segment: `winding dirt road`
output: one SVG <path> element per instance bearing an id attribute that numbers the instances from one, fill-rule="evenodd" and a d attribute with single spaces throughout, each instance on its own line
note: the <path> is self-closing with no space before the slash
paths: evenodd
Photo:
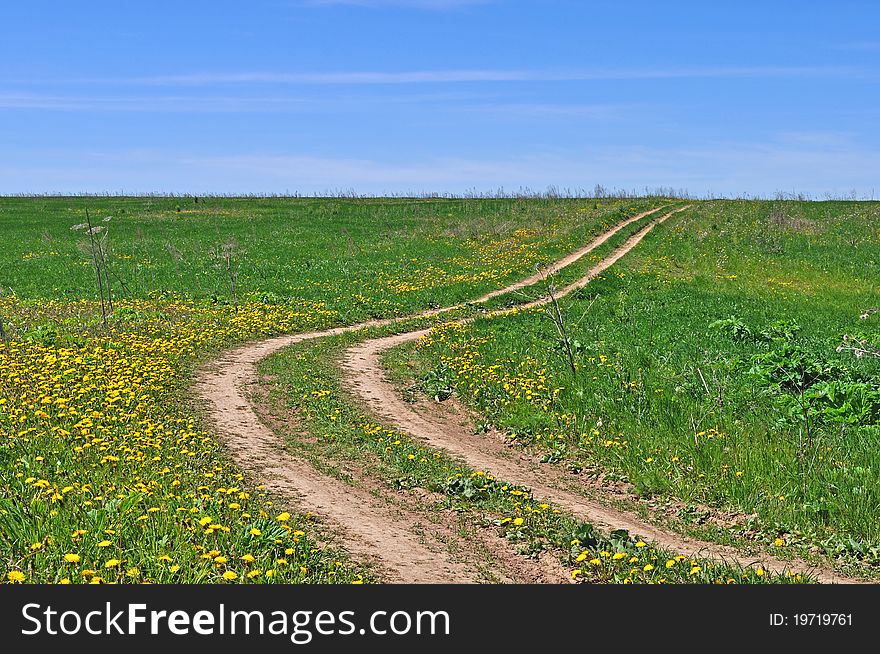
<path id="1" fill-rule="evenodd" d="M 270 491 L 293 501 L 318 516 L 341 538 L 340 544 L 361 561 L 373 564 L 385 581 L 411 583 L 476 582 L 488 579 L 478 565 L 448 551 L 426 538 L 420 525 L 414 525 L 412 516 L 365 489 L 352 486 L 320 472 L 309 463 L 289 454 L 281 437 L 261 421 L 249 399 L 258 383 L 257 365 L 260 360 L 296 343 L 443 313 L 462 306 L 458 305 L 405 317 L 370 321 L 349 326 L 272 338 L 234 348 L 199 371 L 195 386 L 196 395 L 207 404 L 209 418 L 237 463 Z M 364 341 L 346 351 L 341 363 L 346 387 L 378 417 L 434 447 L 442 449 L 470 465 L 516 484 L 530 487 L 535 496 L 550 501 L 586 521 L 608 530 L 622 528 L 673 551 L 748 565 L 759 561 L 745 558 L 734 549 L 686 538 L 653 526 L 632 515 L 586 498 L 565 474 L 551 466 L 537 464 L 506 445 L 501 435 L 475 436 L 465 416 L 436 410 L 423 403 L 421 412 L 403 400 L 397 389 L 388 381 L 380 360 L 381 353 L 399 344 L 418 339 L 430 330 L 421 330 Z M 652 220 L 580 279 L 557 292 L 558 298 L 584 286 L 635 247 L 656 225 L 688 207 L 681 207 Z M 630 217 L 544 271 L 544 275 L 560 270 L 599 247 L 626 226 L 661 210 L 656 209 Z M 794 568 L 810 572 L 822 582 L 853 582 L 828 570 L 762 557 L 759 562 L 768 570 L 780 571 Z M 556 571 L 544 561 L 534 564 L 542 568 L 514 576 L 515 580 L 556 581 Z M 541 280 L 541 273 L 478 298 L 476 304 L 531 285 Z M 547 302 L 546 298 L 519 305 L 518 309 L 538 306 Z M 490 312 L 489 316 L 500 316 L 512 310 Z M 505 554 L 496 549 L 501 560 Z"/>

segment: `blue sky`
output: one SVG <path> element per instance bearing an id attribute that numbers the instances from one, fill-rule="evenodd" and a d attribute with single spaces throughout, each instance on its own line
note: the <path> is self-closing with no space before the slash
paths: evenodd
<path id="1" fill-rule="evenodd" d="M 451 192 L 558 188 L 684 188 L 697 195 L 773 194 L 778 191 L 880 196 L 880 46 L 878 2 L 787 1 L 735 3 L 543 0 L 308 0 L 80 2 L 3 2 L 0 11 L 0 192 L 321 192 L 347 190 L 364 193 Z"/>

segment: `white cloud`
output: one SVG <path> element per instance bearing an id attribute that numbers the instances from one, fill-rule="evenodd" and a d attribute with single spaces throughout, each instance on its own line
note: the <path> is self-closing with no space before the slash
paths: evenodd
<path id="1" fill-rule="evenodd" d="M 279 71 L 201 72 L 122 78 L 100 78 L 60 80 L 50 80 L 54 83 L 81 83 L 160 86 L 190 86 L 258 84 L 271 85 L 377 85 L 524 82 L 545 82 L 695 78 L 795 78 L 836 77 L 861 74 L 865 72 L 862 68 L 843 66 L 708 66 L 703 67 L 645 68 L 608 68 L 541 70 L 519 69 L 461 69 L 439 70 L 381 71 L 285 72 Z"/>
<path id="2" fill-rule="evenodd" d="M 350 189 L 360 193 L 455 192 L 527 188 L 540 190 L 552 185 L 560 188 L 589 189 L 598 183 L 611 188 L 636 189 L 663 187 L 685 188 L 696 194 L 773 194 L 777 191 L 803 191 L 819 196 L 825 192 L 871 194 L 877 182 L 874 171 L 880 170 L 880 153 L 861 147 L 848 148 L 781 140 L 770 143 L 713 143 L 691 148 L 659 149 L 635 146 L 605 147 L 573 152 L 501 156 L 489 158 L 457 157 L 416 158 L 393 161 L 364 157 L 322 157 L 303 154 L 280 155 L 258 153 L 215 155 L 152 151 L 90 153 L 40 152 L 5 153 L 0 161 L 0 193 L 39 192 L 163 191 L 168 192 L 288 192 L 317 193 Z"/>
<path id="3" fill-rule="evenodd" d="M 201 113 L 280 112 L 306 108 L 313 104 L 309 99 L 285 97 L 232 97 L 216 96 L 196 97 L 174 96 L 118 97 L 105 96 L 99 97 L 31 94 L 32 93 L 0 93 L 0 109 L 29 109 L 63 111 L 106 112 L 168 112 Z"/>

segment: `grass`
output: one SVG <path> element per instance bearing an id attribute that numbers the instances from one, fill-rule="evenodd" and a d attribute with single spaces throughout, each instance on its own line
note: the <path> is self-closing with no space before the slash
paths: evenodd
<path id="1" fill-rule="evenodd" d="M 0 315 L 10 340 L 0 348 L 0 577 L 13 582 L 124 582 L 195 583 L 254 582 L 317 583 L 370 581 L 369 575 L 337 551 L 322 545 L 321 530 L 312 521 L 265 493 L 229 461 L 188 400 L 187 387 L 194 366 L 226 346 L 263 335 L 306 330 L 459 302 L 527 274 L 536 262 L 554 259 L 620 218 L 651 206 L 649 201 L 552 201 L 262 200 L 119 198 L 19 198 L 0 201 L 0 217 L 6 237 L 0 244 Z M 82 248 L 83 234 L 70 228 L 84 221 L 85 208 L 107 230 L 108 270 L 116 307 L 104 328 L 92 266 Z M 232 251 L 229 273 L 222 255 Z"/>
<path id="2" fill-rule="evenodd" d="M 232 301 L 223 253 L 230 246 L 241 296 L 278 302 L 292 297 L 304 302 L 321 302 L 346 323 L 376 316 L 403 315 L 425 307 L 452 305 L 527 274 L 538 261 L 552 261 L 582 244 L 603 225 L 610 225 L 626 215 L 658 205 L 659 201 L 409 200 L 268 199 L 238 200 L 211 198 L 20 198 L 0 201 L 0 218 L 6 238 L 0 248 L 0 287 L 24 298 L 78 299 L 96 297 L 94 274 L 81 248 L 83 234 L 69 228 L 86 221 L 85 210 L 88 206 L 94 223 L 109 228 L 111 281 L 123 297 L 148 298 L 157 293 L 174 294 L 197 300 Z"/>
<path id="3" fill-rule="evenodd" d="M 536 449 L 555 462 L 626 483 L 637 497 L 665 507 L 678 526 L 718 538 L 761 545 L 781 554 L 818 555 L 863 566 L 880 563 L 880 498 L 875 480 L 880 476 L 878 358 L 837 349 L 845 342 L 865 341 L 868 350 L 880 343 L 880 316 L 865 311 L 880 304 L 877 281 L 880 270 L 880 208 L 876 203 L 701 202 L 655 229 L 638 248 L 593 283 L 562 301 L 577 361 L 575 375 L 567 369 L 556 331 L 540 309 L 462 326 L 445 325 L 420 344 L 389 356 L 399 375 L 414 377 L 431 396 L 437 387 L 449 388 L 524 446 Z"/>
<path id="4" fill-rule="evenodd" d="M 288 439 L 288 446 L 295 455 L 310 460 L 319 469 L 353 485 L 362 484 L 367 476 L 379 482 L 386 495 L 420 488 L 436 496 L 432 511 L 452 510 L 474 528 L 491 528 L 510 542 L 518 553 L 533 557 L 545 551 L 557 557 L 574 580 L 595 583 L 798 583 L 810 581 L 801 575 L 774 575 L 757 568 L 745 568 L 682 556 L 655 548 L 622 531 L 607 536 L 576 520 L 524 489 L 465 465 L 375 421 L 351 401 L 341 389 L 335 362 L 345 348 L 360 340 L 403 329 L 400 325 L 392 329 L 375 329 L 295 345 L 263 361 L 258 368 L 268 388 L 271 411 L 277 415 L 296 415 L 295 432 Z M 351 474 L 353 468 L 363 472 Z"/>

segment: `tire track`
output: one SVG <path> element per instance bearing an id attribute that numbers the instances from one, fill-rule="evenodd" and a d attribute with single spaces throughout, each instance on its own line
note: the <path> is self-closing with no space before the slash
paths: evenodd
<path id="1" fill-rule="evenodd" d="M 416 318 L 434 316 L 465 306 L 461 304 L 404 317 L 368 321 L 354 325 L 266 339 L 234 348 L 198 371 L 194 391 L 207 406 L 210 419 L 236 462 L 273 492 L 291 500 L 313 512 L 344 537 L 342 546 L 359 559 L 374 564 L 388 582 L 420 583 L 475 582 L 485 577 L 475 567 L 456 560 L 441 548 L 427 544 L 413 529 L 412 516 L 397 510 L 365 490 L 351 486 L 315 470 L 310 464 L 289 454 L 282 439 L 261 421 L 248 398 L 258 382 L 257 363 L 275 352 L 299 342 L 343 334 L 368 327 L 381 327 Z M 510 482 L 532 487 L 534 492 L 603 528 L 626 528 L 671 549 L 739 561 L 735 551 L 673 535 L 574 493 L 559 490 L 543 468 L 539 471 L 511 461 L 509 454 L 485 446 L 483 441 L 432 416 L 420 416 L 401 400 L 382 370 L 378 354 L 394 345 L 419 338 L 429 330 L 420 330 L 394 336 L 366 341 L 346 351 L 344 368 L 353 374 L 346 384 L 377 414 L 406 431 L 465 460 L 471 466 L 492 472 Z M 661 210 L 656 209 L 631 216 L 540 273 L 476 299 L 476 304 L 535 283 L 544 275 L 558 271 L 596 249 L 628 225 Z M 630 251 L 658 224 L 686 206 L 663 215 L 640 230 L 596 266 L 584 277 L 561 290 L 557 297 L 579 289 Z M 490 313 L 496 316 L 539 305 L 547 300 L 537 300 L 514 308 Z M 813 572 L 827 581 L 845 581 L 832 574 Z M 772 562 L 764 567 L 777 570 Z"/>
<path id="2" fill-rule="evenodd" d="M 746 557 L 734 548 L 697 540 L 655 526 L 630 513 L 615 509 L 573 490 L 570 477 L 555 467 L 537 464 L 521 453 L 516 453 L 500 438 L 474 435 L 467 418 L 461 413 L 451 419 L 447 413 L 423 404 L 421 412 L 405 400 L 387 376 L 381 361 L 382 353 L 401 344 L 415 341 L 431 332 L 430 328 L 363 341 L 345 351 L 341 361 L 343 385 L 376 416 L 431 447 L 443 450 L 475 469 L 489 473 L 508 482 L 530 488 L 533 494 L 604 530 L 625 529 L 665 549 L 678 553 L 748 566 L 758 564 L 770 571 L 782 573 L 792 570 L 809 573 L 823 583 L 854 583 L 858 580 L 840 575 L 826 568 L 799 561 L 785 561 L 769 556 Z M 583 277 L 559 290 L 555 297 L 562 297 L 586 285 L 628 253 L 656 226 L 687 206 L 666 214 L 645 226 L 592 268 Z M 513 308 L 489 313 L 488 317 L 498 317 L 528 308 L 541 306 L 549 302 L 551 298 L 542 298 Z"/>
<path id="3" fill-rule="evenodd" d="M 378 568 L 386 581 L 411 583 L 474 582 L 484 578 L 476 568 L 452 559 L 442 548 L 430 547 L 414 532 L 412 520 L 363 489 L 355 488 L 316 470 L 307 462 L 292 456 L 286 449 L 282 438 L 261 421 L 249 398 L 258 384 L 257 363 L 284 348 L 303 341 L 339 335 L 369 327 L 382 327 L 414 318 L 431 317 L 466 305 L 459 304 L 451 307 L 428 310 L 412 316 L 367 321 L 353 325 L 271 338 L 233 348 L 198 370 L 194 385 L 195 396 L 207 407 L 208 418 L 237 464 L 253 478 L 259 480 L 270 491 L 294 502 L 317 515 L 342 536 L 342 546 L 357 558 Z M 575 261 L 592 251 L 628 225 L 660 211 L 661 207 L 627 218 L 555 264 L 553 270 Z M 499 291 L 493 291 L 475 300 L 481 302 L 537 281 L 534 276 Z M 533 578 L 548 579 L 547 565 L 540 565 Z"/>

